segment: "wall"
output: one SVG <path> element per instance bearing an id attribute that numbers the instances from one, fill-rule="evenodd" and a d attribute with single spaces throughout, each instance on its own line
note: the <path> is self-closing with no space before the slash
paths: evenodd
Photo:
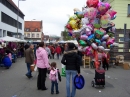
<path id="1" fill-rule="evenodd" d="M 116 24 L 116 28 L 119 29 L 123 29 L 125 22 L 127 25 L 127 29 L 130 29 L 130 17 L 127 17 L 128 13 L 127 14 L 128 10 L 128 4 L 130 4 L 130 0 L 108 0 L 108 1 L 111 5 L 113 10 L 114 9 L 116 12 L 117 10 L 117 15 L 115 16 L 117 16 L 115 20 L 111 21 L 114 22 Z"/>
<path id="2" fill-rule="evenodd" d="M 41 32 L 32 32 L 24 32 L 24 38 L 26 35 L 27 38 L 34 38 L 38 38 L 37 35 L 38 33 L 39 35 L 39 39 L 41 40 Z M 31 33 L 32 34 L 35 34 L 35 37 L 32 37 Z M 29 36 L 31 37 L 28 37 L 27 36 L 28 33 L 31 35 Z"/>
<path id="3" fill-rule="evenodd" d="M 17 34 L 17 28 L 14 27 L 9 25 L 2 22 L 1 21 L 1 11 L 8 15 L 16 20 L 17 20 L 17 15 L 12 11 L 6 7 L 4 5 L 0 3 L 0 29 L 6 30 L 12 32 L 16 32 Z M 22 33 L 23 36 L 24 34 L 24 21 L 20 16 L 19 18 L 19 22 L 23 23 L 22 24 L 22 30 L 20 29 L 18 29 L 18 32 Z"/>

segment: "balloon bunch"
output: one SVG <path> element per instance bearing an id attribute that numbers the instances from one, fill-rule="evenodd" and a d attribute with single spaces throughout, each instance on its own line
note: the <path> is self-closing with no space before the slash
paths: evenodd
<path id="1" fill-rule="evenodd" d="M 82 13 L 79 9 L 75 8 L 74 11 L 74 16 L 70 17 L 70 18 L 66 26 L 65 26 L 67 30 L 69 33 L 69 35 L 75 37 L 74 34 L 76 32 L 80 33 L 79 41 L 79 45 L 80 45 L 78 49 L 83 52 L 88 56 L 95 58 L 96 58 L 97 61 L 99 58 L 98 53 L 102 53 L 105 51 L 109 51 L 111 47 L 115 46 L 119 46 L 117 45 L 119 44 L 115 43 L 115 39 L 114 35 L 115 31 L 115 24 L 112 22 L 110 22 L 116 18 L 116 14 L 117 12 L 112 9 L 109 3 L 100 2 L 99 0 L 88 0 L 86 1 L 87 7 L 83 8 L 83 9 Z M 95 63 L 98 65 L 99 63 L 96 61 Z M 76 38 L 78 38 L 77 36 Z"/>

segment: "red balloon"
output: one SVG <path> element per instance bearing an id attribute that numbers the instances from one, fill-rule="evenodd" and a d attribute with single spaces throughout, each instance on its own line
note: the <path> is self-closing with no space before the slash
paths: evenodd
<path id="1" fill-rule="evenodd" d="M 96 8 L 99 2 L 99 0 L 87 0 L 86 4 L 87 4 L 88 7 L 92 7 Z"/>
<path id="2" fill-rule="evenodd" d="M 72 28 L 69 23 L 68 25 L 67 23 L 66 27 L 67 29 L 72 30 Z"/>

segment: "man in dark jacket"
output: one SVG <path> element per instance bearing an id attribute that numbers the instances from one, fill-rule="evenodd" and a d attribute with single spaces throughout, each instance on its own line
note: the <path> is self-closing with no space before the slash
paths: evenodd
<path id="1" fill-rule="evenodd" d="M 80 71 L 81 57 L 80 59 L 78 53 L 77 55 L 77 50 L 74 50 L 75 46 L 75 44 L 73 43 L 68 43 L 68 51 L 64 52 L 63 59 L 62 57 L 61 63 L 65 65 L 66 67 L 66 85 L 67 97 L 75 97 L 76 89 L 75 85 L 74 84 L 74 78 L 77 74 L 80 75 Z M 72 84 L 73 82 L 72 87 L 72 93 L 70 93 L 70 77 L 72 74 Z"/>
<path id="2" fill-rule="evenodd" d="M 28 72 L 26 74 L 27 77 L 30 78 L 32 77 L 30 66 L 34 63 L 34 55 L 33 50 L 34 46 L 31 44 L 29 48 L 25 51 L 25 63 L 27 64 L 27 68 Z"/>

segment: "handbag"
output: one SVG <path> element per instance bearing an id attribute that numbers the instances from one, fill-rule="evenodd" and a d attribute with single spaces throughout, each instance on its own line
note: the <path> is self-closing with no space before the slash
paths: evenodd
<path id="1" fill-rule="evenodd" d="M 33 72 L 36 65 L 34 64 L 30 65 L 31 72 L 32 70 Z"/>

